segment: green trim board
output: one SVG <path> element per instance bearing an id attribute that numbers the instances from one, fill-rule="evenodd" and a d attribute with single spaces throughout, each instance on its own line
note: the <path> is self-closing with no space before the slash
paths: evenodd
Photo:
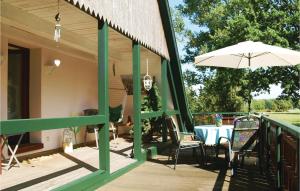
<path id="1" fill-rule="evenodd" d="M 133 106 L 133 116 L 134 128 L 133 126 L 134 132 L 134 156 L 137 160 L 141 160 L 142 159 L 141 146 L 142 142 L 141 135 L 142 137 L 141 122 L 141 96 L 140 69 L 140 54 L 141 48 L 139 43 L 134 41 L 132 43 L 132 55 L 133 81 L 133 101 L 134 99 Z"/>
<path id="2" fill-rule="evenodd" d="M 105 116 L 103 115 L 96 115 L 92 116 L 79 116 L 75 117 L 59 118 L 55 118 L 23 119 L 10 120 L 0 121 L 0 135 L 19 134 L 17 133 L 31 132 L 45 130 L 57 129 L 70 127 L 75 126 L 91 125 L 96 124 L 103 124 L 105 121 Z"/>
<path id="3" fill-rule="evenodd" d="M 98 20 L 98 107 L 99 113 L 105 116 L 105 120 L 104 127 L 99 129 L 98 133 L 99 133 L 98 139 L 99 143 L 99 169 L 105 171 L 106 175 L 110 173 L 110 161 L 109 140 L 109 95 L 108 86 L 109 88 L 108 80 L 109 76 L 108 71 L 109 64 L 108 60 L 109 56 L 108 51 L 109 48 L 108 43 L 108 23 L 105 21 Z"/>

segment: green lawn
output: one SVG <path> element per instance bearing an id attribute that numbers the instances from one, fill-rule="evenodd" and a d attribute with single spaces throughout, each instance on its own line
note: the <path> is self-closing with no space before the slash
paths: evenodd
<path id="1" fill-rule="evenodd" d="M 300 126 L 300 113 L 267 113 L 270 117 L 276 119 L 289 122 L 290 123 L 295 125 Z"/>

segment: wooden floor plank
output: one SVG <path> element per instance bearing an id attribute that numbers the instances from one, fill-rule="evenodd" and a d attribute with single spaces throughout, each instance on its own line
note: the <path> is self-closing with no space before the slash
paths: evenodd
<path id="1" fill-rule="evenodd" d="M 237 191 L 244 190 L 255 191 L 274 190 L 272 182 L 268 180 L 266 176 L 260 175 L 257 166 L 250 162 L 245 164 L 245 168 L 241 169 L 239 167 L 237 177 L 231 177 L 231 171 L 227 170 L 225 160 L 221 159 L 215 160 L 213 157 L 211 161 L 207 166 L 199 166 L 194 158 L 189 154 L 186 153 L 179 157 L 179 163 L 176 170 L 173 170 L 173 165 L 172 161 L 168 162 L 166 156 L 160 155 L 154 160 L 146 162 L 135 169 L 98 189 L 98 191 L 152 191 L 156 190 L 163 191 L 203 191 L 218 190 L 223 191 L 232 190 Z"/>
<path id="2" fill-rule="evenodd" d="M 79 147 L 72 153 L 67 154 L 63 153 L 58 153 L 41 156 L 22 161 L 21 167 L 13 167 L 7 171 L 5 169 L 0 177 L 0 190 L 50 190 L 79 178 L 87 175 L 97 170 L 99 166 L 99 151 L 94 147 Z M 132 143 L 128 142 L 121 138 L 119 138 L 117 143 L 111 143 L 110 161 L 111 167 L 111 173 L 112 173 L 126 166 L 135 162 L 135 160 L 127 157 L 131 150 Z"/>

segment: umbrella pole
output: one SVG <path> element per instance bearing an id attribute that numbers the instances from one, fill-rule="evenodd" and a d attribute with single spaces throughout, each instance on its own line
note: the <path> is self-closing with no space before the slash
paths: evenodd
<path id="1" fill-rule="evenodd" d="M 251 80 L 250 77 L 251 68 L 250 70 L 251 62 L 251 57 L 249 52 L 248 57 L 248 85 L 249 93 L 248 97 L 249 95 L 248 100 L 248 111 L 250 114 L 251 110 L 251 100 L 252 102 L 251 93 L 251 88 L 252 90 L 250 80 Z"/>

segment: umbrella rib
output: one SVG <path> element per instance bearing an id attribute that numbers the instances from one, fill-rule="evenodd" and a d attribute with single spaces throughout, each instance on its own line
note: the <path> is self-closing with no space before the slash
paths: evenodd
<path id="1" fill-rule="evenodd" d="M 289 66 L 294 66 L 292 64 L 283 58 L 275 54 L 272 54 L 271 52 L 271 54 L 280 59 L 287 63 Z"/>
<path id="2" fill-rule="evenodd" d="M 250 58 L 253 58 L 261 56 L 267 54 L 271 54 L 271 52 L 263 52 L 263 53 L 256 55 Z"/>
<path id="3" fill-rule="evenodd" d="M 209 59 L 215 56 L 211 56 L 209 57 L 204 59 L 195 63 L 195 64 L 199 64 L 199 63 Z"/>
<path id="4" fill-rule="evenodd" d="M 244 55 L 243 53 L 241 57 L 240 55 L 240 60 L 238 65 L 237 68 L 238 69 L 244 56 Z"/>

